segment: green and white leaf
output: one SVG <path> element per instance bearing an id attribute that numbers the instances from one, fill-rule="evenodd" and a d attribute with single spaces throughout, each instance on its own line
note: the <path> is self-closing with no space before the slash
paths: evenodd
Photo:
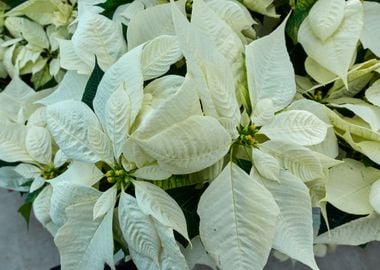
<path id="1" fill-rule="evenodd" d="M 249 8 L 251 10 L 262 14 L 270 17 L 274 17 L 276 18 L 280 16 L 276 13 L 275 7 L 273 3 L 273 0 L 243 0 L 243 4 Z"/>
<path id="2" fill-rule="evenodd" d="M 139 207 L 146 215 L 150 215 L 159 221 L 163 225 L 175 230 L 178 232 L 190 242 L 188 235 L 186 221 L 185 217 L 180 207 L 174 199 L 168 195 L 165 191 L 158 187 L 150 183 L 141 181 L 134 181 L 135 191 L 137 203 Z"/>
<path id="3" fill-rule="evenodd" d="M 259 131 L 264 134 L 273 140 L 281 140 L 285 142 L 298 144 L 301 145 L 314 145 L 320 143 L 325 139 L 327 132 L 328 125 L 322 121 L 313 114 L 307 111 L 299 110 L 293 110 L 279 113 L 274 117 L 272 121 L 263 126 Z"/>
<path id="4" fill-rule="evenodd" d="M 29 187 L 24 185 L 31 180 L 30 178 L 26 178 L 16 172 L 15 167 L 9 166 L 5 166 L 0 168 L 0 187 L 6 189 L 22 192 L 27 192 L 29 191 Z"/>
<path id="5" fill-rule="evenodd" d="M 262 269 L 266 263 L 268 257 L 272 246 L 279 209 L 270 192 L 236 165 L 230 162 L 222 172 L 210 185 L 203 194 L 198 205 L 198 214 L 200 217 L 200 237 L 207 251 L 214 260 L 219 268 L 226 269 Z"/>
<path id="6" fill-rule="evenodd" d="M 380 80 L 377 80 L 366 90 L 365 95 L 368 101 L 377 106 L 380 107 Z"/>
<path id="7" fill-rule="evenodd" d="M 68 270 L 103 270 L 106 262 L 112 270 L 116 269 L 113 257 L 113 244 L 112 225 L 113 211 L 109 211 L 103 218 L 93 220 L 93 214 L 94 200 L 83 202 L 69 206 L 66 211 L 67 215 L 67 221 L 58 231 L 54 240 L 57 247 L 60 253 L 61 268 Z"/>

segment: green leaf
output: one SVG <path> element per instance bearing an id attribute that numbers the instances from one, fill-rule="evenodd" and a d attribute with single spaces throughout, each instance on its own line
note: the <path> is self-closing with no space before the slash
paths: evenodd
<path id="1" fill-rule="evenodd" d="M 92 109 L 93 109 L 93 107 L 92 103 L 97 91 L 98 86 L 104 74 L 103 70 L 99 67 L 96 57 L 95 59 L 95 66 L 89 79 L 86 85 L 82 100 L 85 103 Z"/>
<path id="2" fill-rule="evenodd" d="M 297 41 L 298 30 L 301 24 L 308 14 L 310 10 L 314 4 L 317 0 L 297 0 L 296 3 L 294 11 L 288 20 L 286 27 L 286 32 L 291 39 L 292 39 L 294 44 L 295 44 L 299 41 Z"/>
<path id="3" fill-rule="evenodd" d="M 32 203 L 27 203 L 23 204 L 18 210 L 18 214 L 19 213 L 22 215 L 26 222 L 28 229 L 29 227 L 30 218 L 32 207 Z"/>
<path id="4" fill-rule="evenodd" d="M 107 1 L 98 5 L 99 6 L 103 8 L 104 8 L 104 10 L 101 14 L 111 19 L 112 19 L 114 13 L 117 8 L 118 7 L 125 4 L 133 2 L 133 0 L 107 0 Z"/>
<path id="5" fill-rule="evenodd" d="M 27 0 L 3 0 L 2 2 L 6 3 L 11 9 L 25 2 L 27 2 Z"/>

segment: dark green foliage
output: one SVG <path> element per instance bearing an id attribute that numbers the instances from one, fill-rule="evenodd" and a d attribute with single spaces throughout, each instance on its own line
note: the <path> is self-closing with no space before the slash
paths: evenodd
<path id="1" fill-rule="evenodd" d="M 297 37 L 299 28 L 301 24 L 308 14 L 310 10 L 316 1 L 317 0 L 297 0 L 295 8 L 292 14 L 288 20 L 286 28 L 286 32 L 293 41 L 295 45 L 297 42 Z"/>
<path id="2" fill-rule="evenodd" d="M 104 73 L 99 66 L 96 59 L 95 64 L 95 66 L 91 75 L 86 85 L 84 93 L 82 98 L 82 102 L 86 103 L 92 110 L 93 106 L 92 103 L 97 91 L 98 86 L 104 74 Z"/>
<path id="3" fill-rule="evenodd" d="M 28 0 L 3 0 L 2 2 L 6 3 L 10 8 L 13 8 L 27 1 Z"/>
<path id="4" fill-rule="evenodd" d="M 42 191 L 43 187 L 41 187 L 41 188 L 31 193 L 28 193 L 25 199 L 25 203 L 18 209 L 18 211 L 24 218 L 28 227 L 29 227 L 30 217 L 32 209 L 32 205 L 34 201 L 41 191 Z"/>
<path id="5" fill-rule="evenodd" d="M 104 10 L 101 14 L 111 19 L 114 13 L 117 8 L 118 7 L 125 4 L 133 2 L 133 0 L 107 0 L 107 1 L 98 5 L 99 6 L 103 8 L 104 8 Z"/>

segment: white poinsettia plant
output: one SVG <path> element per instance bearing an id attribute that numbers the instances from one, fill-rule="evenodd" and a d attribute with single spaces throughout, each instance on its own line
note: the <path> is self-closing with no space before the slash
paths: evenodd
<path id="1" fill-rule="evenodd" d="M 32 207 L 35 216 L 51 233 L 60 253 L 62 270 L 104 269 L 105 264 L 114 269 L 119 260 L 132 260 L 138 269 L 193 269 L 196 264 L 204 264 L 214 269 L 263 269 L 272 249 L 304 264 L 313 269 L 318 269 L 315 257 L 326 244 L 342 244 L 359 245 L 379 238 L 375 227 L 380 225 L 380 141 L 380 34 L 380 3 L 355 0 L 320 0 L 278 1 L 193 0 L 167 1 L 163 0 L 105 1 L 29 0 L 15 7 L 4 6 L 1 72 L 13 78 L 0 94 L 0 159 L 5 163 L 0 169 L 0 187 L 27 193 L 26 203 L 19 211 L 28 218 Z M 348 214 L 352 221 L 342 224 L 331 224 L 332 208 Z"/>

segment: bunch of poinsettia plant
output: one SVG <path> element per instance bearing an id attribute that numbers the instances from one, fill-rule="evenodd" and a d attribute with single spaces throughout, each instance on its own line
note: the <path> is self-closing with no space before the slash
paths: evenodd
<path id="1" fill-rule="evenodd" d="M 192 269 L 197 264 L 204 264 L 214 269 L 263 269 L 272 248 L 316 270 L 314 248 L 327 244 L 360 245 L 380 238 L 377 228 L 380 224 L 380 7 L 379 1 L 341 0 L 175 0 L 26 0 L 1 3 L 0 75 L 4 89 L 0 94 L 0 187 L 25 193 L 26 202 L 19 210 L 28 220 L 31 210 L 39 221 L 53 236 L 59 251 L 63 270 L 104 269 L 105 264 L 114 269 L 118 260 L 132 260 L 138 269 Z"/>

